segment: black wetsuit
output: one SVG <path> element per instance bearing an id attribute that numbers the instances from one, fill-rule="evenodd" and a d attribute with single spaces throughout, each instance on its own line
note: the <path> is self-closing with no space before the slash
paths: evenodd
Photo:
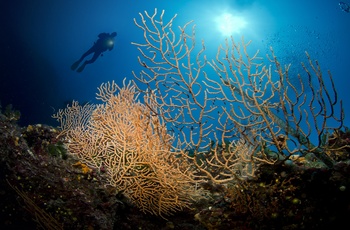
<path id="1" fill-rule="evenodd" d="M 71 67 L 72 70 L 75 70 L 84 59 L 89 55 L 93 53 L 94 53 L 92 58 L 90 60 L 86 60 L 77 70 L 77 72 L 82 72 L 86 65 L 95 62 L 98 57 L 104 52 L 108 50 L 110 51 L 113 49 L 114 45 L 114 38 L 117 34 L 115 32 L 111 34 L 107 33 L 102 33 L 98 35 L 99 38 L 89 50 L 83 54 L 79 60 L 74 63 Z"/>

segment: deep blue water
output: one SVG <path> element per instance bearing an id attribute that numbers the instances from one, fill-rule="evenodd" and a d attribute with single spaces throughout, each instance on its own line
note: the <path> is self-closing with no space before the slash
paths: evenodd
<path id="1" fill-rule="evenodd" d="M 350 126 L 350 103 L 349 99 L 350 75 L 350 14 L 341 10 L 336 0 L 285 0 L 281 1 L 271 0 L 256 1 L 242 0 L 215 0 L 193 0 L 189 1 L 179 0 L 131 0 L 127 1 L 115 0 L 96 1 L 88 0 L 55 1 L 39 0 L 25 1 L 1 1 L 0 10 L 0 80 L 0 101 L 2 106 L 11 104 L 22 113 L 20 123 L 23 125 L 39 123 L 56 124 L 51 115 L 74 99 L 81 102 L 94 101 L 96 90 L 101 83 L 114 80 L 121 85 L 123 78 L 132 79 L 132 71 L 138 73 L 141 68 L 137 61 L 138 51 L 130 42 L 142 42 L 142 32 L 134 25 L 133 18 L 139 19 L 138 12 L 153 12 L 156 7 L 158 11 L 165 10 L 165 18 L 171 18 L 176 12 L 178 15 L 174 26 L 181 25 L 192 19 L 196 25 L 196 35 L 198 43 L 204 39 L 209 56 L 215 54 L 218 46 L 223 43 L 226 35 L 219 31 L 216 18 L 224 13 L 228 13 L 242 17 L 246 20 L 246 27 L 232 34 L 238 41 L 242 35 L 247 40 L 252 40 L 255 48 L 260 49 L 262 54 L 267 51 L 269 46 L 273 46 L 277 55 L 283 62 L 296 64 L 305 60 L 304 51 L 307 50 L 313 58 L 318 60 L 325 71 L 330 70 L 333 75 L 339 96 L 343 100 L 346 119 L 345 125 Z M 105 53 L 95 63 L 88 65 L 82 73 L 73 72 L 70 67 L 96 40 L 100 32 L 118 32 L 113 50 Z"/>

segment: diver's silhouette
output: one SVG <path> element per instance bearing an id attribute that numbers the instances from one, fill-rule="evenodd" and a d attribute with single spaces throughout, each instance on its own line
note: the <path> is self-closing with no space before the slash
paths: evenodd
<path id="1" fill-rule="evenodd" d="M 118 33 L 114 32 L 110 34 L 108 33 L 100 33 L 98 36 L 99 38 L 89 50 L 83 54 L 79 60 L 74 63 L 71 67 L 72 70 L 75 70 L 84 59 L 89 55 L 93 53 L 94 53 L 92 58 L 90 60 L 86 60 L 77 70 L 77 72 L 82 72 L 87 64 L 90 64 L 94 62 L 101 54 L 102 57 L 102 53 L 108 50 L 110 51 L 113 49 L 114 45 L 114 38 L 117 34 Z"/>

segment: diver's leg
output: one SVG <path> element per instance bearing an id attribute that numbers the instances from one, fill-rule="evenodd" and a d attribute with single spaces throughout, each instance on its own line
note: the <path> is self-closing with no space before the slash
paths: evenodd
<path id="1" fill-rule="evenodd" d="M 81 56 L 81 57 L 78 61 L 74 62 L 72 66 L 71 67 L 72 70 L 75 70 L 79 65 L 81 61 L 85 59 L 85 57 L 86 57 L 92 53 L 93 53 L 95 48 L 94 46 L 92 47 Z"/>
<path id="2" fill-rule="evenodd" d="M 90 60 L 85 61 L 85 64 L 90 64 L 96 61 L 96 60 L 101 54 L 101 52 L 95 52 L 93 56 Z"/>
<path id="3" fill-rule="evenodd" d="M 93 56 L 90 60 L 86 60 L 79 68 L 77 71 L 78 72 L 82 72 L 87 64 L 90 64 L 96 61 L 96 59 L 100 56 L 101 52 L 95 52 Z"/>
<path id="4" fill-rule="evenodd" d="M 87 51 L 83 54 L 79 60 L 80 62 L 86 57 L 92 53 L 96 52 L 95 51 L 95 46 L 92 47 Z"/>

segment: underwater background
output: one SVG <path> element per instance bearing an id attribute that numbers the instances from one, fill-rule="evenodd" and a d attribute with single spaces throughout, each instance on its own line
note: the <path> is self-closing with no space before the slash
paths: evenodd
<path id="1" fill-rule="evenodd" d="M 245 41 L 252 40 L 252 50 L 259 49 L 262 57 L 269 51 L 269 46 L 273 47 L 276 55 L 283 64 L 292 63 L 293 73 L 303 72 L 300 62 L 305 61 L 305 50 L 309 53 L 312 59 L 318 59 L 325 76 L 329 69 L 333 76 L 339 98 L 343 100 L 346 127 L 349 123 L 350 108 L 348 99 L 350 82 L 349 70 L 350 58 L 350 13 L 341 9 L 339 1 L 331 0 L 288 0 L 282 1 L 266 0 L 262 1 L 236 0 L 215 1 L 195 0 L 188 1 L 182 0 L 113 1 L 108 0 L 101 2 L 85 0 L 67 1 L 46 1 L 42 0 L 18 1 L 2 1 L 0 8 L 0 54 L 0 100 L 2 107 L 12 103 L 13 108 L 21 112 L 20 125 L 41 123 L 51 125 L 57 125 L 51 116 L 73 100 L 81 102 L 95 102 L 95 94 L 100 84 L 112 80 L 121 85 L 124 78 L 133 79 L 132 71 L 139 73 L 141 69 L 137 59 L 139 52 L 131 42 L 143 42 L 143 32 L 135 26 L 133 19 L 140 20 L 139 12 L 147 11 L 152 15 L 156 7 L 160 11 L 165 10 L 165 21 L 177 13 L 173 28 L 180 26 L 193 19 L 196 26 L 196 37 L 198 46 L 204 39 L 208 61 L 213 59 L 219 45 L 224 43 L 226 37 L 233 36 L 236 41 L 240 41 L 243 35 Z M 98 34 L 104 32 L 109 33 L 118 32 L 113 50 L 106 52 L 93 63 L 87 66 L 81 74 L 69 68 L 97 39 Z M 232 28 L 228 20 L 238 20 Z M 242 27 L 237 27 L 240 22 Z"/>
<path id="2" fill-rule="evenodd" d="M 81 229 L 205 230 L 230 229 L 341 229 L 348 223 L 350 214 L 350 109 L 348 98 L 350 53 L 350 1 L 317 0 L 255 0 L 192 0 L 75 1 L 14 0 L 0 3 L 0 224 L 3 229 Z M 81 69 L 74 63 L 96 43 L 112 49 L 98 56 L 97 60 Z M 116 93 L 117 86 L 136 78 L 137 90 L 130 83 Z M 102 33 L 108 33 L 116 39 L 99 43 Z M 157 35 L 168 38 L 159 43 L 153 29 L 165 29 Z M 179 42 L 170 49 L 165 48 L 175 36 Z M 340 110 L 341 101 L 345 116 L 344 121 Z M 132 96 L 138 92 L 142 95 L 136 99 Z M 162 46 L 161 52 L 151 45 Z M 149 80 L 154 74 L 158 74 L 158 78 Z M 308 63 L 307 52 L 313 61 Z M 193 35 L 196 41 L 192 51 Z M 232 65 L 233 72 L 226 74 Z M 332 88 L 333 79 L 337 94 Z"/>

